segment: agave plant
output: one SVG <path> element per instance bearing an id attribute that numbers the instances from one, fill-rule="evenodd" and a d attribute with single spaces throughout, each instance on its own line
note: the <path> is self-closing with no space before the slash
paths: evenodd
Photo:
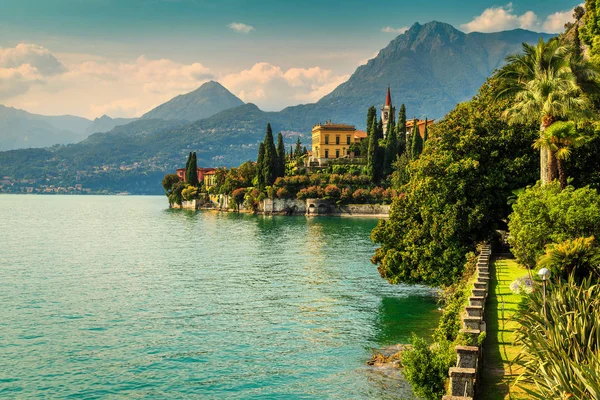
<path id="1" fill-rule="evenodd" d="M 559 280 L 549 285 L 545 315 L 542 310 L 544 306 L 541 290 L 533 292 L 514 316 L 520 326 L 517 330 L 517 341 L 521 346 L 521 352 L 515 361 L 523 367 L 523 372 L 519 378 L 518 383 L 526 382 L 537 390 L 524 389 L 535 399 L 591 399 L 600 400 L 600 286 L 596 277 L 591 275 L 578 283 L 572 274 L 567 281 Z"/>
<path id="2" fill-rule="evenodd" d="M 597 245 L 593 236 L 586 238 L 577 238 L 573 240 L 567 240 L 561 243 L 548 245 L 545 253 L 538 261 L 538 266 L 548 268 L 552 275 L 566 280 L 572 273 L 578 282 L 591 274 L 600 279 L 600 250 Z"/>

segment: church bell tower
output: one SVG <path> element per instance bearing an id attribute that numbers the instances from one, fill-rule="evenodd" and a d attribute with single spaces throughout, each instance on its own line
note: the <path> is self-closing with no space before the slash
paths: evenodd
<path id="1" fill-rule="evenodd" d="M 382 121 L 384 139 L 387 135 L 388 129 L 388 124 L 393 123 L 394 118 L 395 114 L 395 109 L 392 105 L 390 86 L 388 86 L 385 103 L 382 109 L 381 119 Z"/>

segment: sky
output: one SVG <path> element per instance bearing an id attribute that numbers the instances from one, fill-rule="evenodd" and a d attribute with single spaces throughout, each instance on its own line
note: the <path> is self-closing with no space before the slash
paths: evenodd
<path id="1" fill-rule="evenodd" d="M 357 0 L 334 1 L 320 0 L 288 1 L 284 0 L 0 0 L 0 104 L 46 115 L 78 115 L 92 119 L 106 114 L 112 117 L 136 117 L 177 95 L 194 90 L 209 79 L 218 81 L 244 101 L 254 103 L 264 110 L 277 111 L 291 105 L 314 102 L 348 79 L 357 67 L 377 55 L 378 51 L 416 22 L 425 23 L 434 20 L 448 23 L 465 32 L 492 32 L 518 28 L 551 33 L 561 32 L 565 22 L 572 20 L 572 9 L 583 0 L 527 0 L 502 3 L 485 0 L 434 0 L 377 2 Z"/>

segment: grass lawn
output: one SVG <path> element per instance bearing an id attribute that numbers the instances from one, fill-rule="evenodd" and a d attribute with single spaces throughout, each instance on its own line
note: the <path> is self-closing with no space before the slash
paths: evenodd
<path id="1" fill-rule="evenodd" d="M 482 380 L 478 397 L 482 399 L 496 400 L 513 399 L 525 399 L 529 398 L 525 392 L 513 384 L 515 380 L 521 372 L 516 365 L 510 365 L 519 352 L 519 347 L 514 345 L 514 330 L 517 323 L 510 319 L 517 309 L 521 296 L 512 292 L 509 286 L 515 279 L 528 275 L 527 270 L 518 266 L 514 259 L 500 256 L 493 261 L 490 270 L 490 289 L 485 311 L 487 327 L 486 339 L 484 345 L 484 357 L 482 373 Z"/>

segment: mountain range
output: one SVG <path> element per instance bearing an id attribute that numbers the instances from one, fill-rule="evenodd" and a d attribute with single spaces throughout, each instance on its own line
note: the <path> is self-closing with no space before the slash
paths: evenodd
<path id="1" fill-rule="evenodd" d="M 423 25 L 416 24 L 393 40 L 374 58 L 358 68 L 350 78 L 316 103 L 288 107 L 278 112 L 265 112 L 253 104 L 245 104 L 217 82 L 208 82 L 193 92 L 179 96 L 157 107 L 135 121 L 117 120 L 103 117 L 95 120 L 87 132 L 98 131 L 79 143 L 34 151 L 28 150 L 0 153 L 0 174 L 30 179 L 42 169 L 63 182 L 79 181 L 93 188 L 106 188 L 144 193 L 160 192 L 160 182 L 154 178 L 185 164 L 185 157 L 191 151 L 196 151 L 201 166 L 231 166 L 256 157 L 258 143 L 264 136 L 266 124 L 270 122 L 275 132 L 282 131 L 289 146 L 298 136 L 309 146 L 310 130 L 315 123 L 327 120 L 353 124 L 364 130 L 367 109 L 372 105 L 381 108 L 387 87 L 391 86 L 394 105 L 406 104 L 408 117 L 441 118 L 458 103 L 470 99 L 495 69 L 503 65 L 506 55 L 520 51 L 522 42 L 535 43 L 541 37 L 546 40 L 552 36 L 519 29 L 495 33 L 464 33 L 447 24 L 434 21 Z M 28 167 L 27 158 L 40 163 L 35 169 Z M 150 187 L 139 184 L 148 181 Z M 3 139 L 0 129 L 0 144 Z"/>

